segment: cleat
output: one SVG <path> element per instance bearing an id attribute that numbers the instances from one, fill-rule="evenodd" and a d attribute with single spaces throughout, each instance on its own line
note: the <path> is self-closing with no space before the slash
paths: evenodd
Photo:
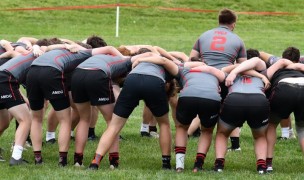
<path id="1" fill-rule="evenodd" d="M 33 147 L 32 146 L 32 145 L 31 141 L 27 140 L 25 143 L 25 146 L 29 148 Z"/>
<path id="2" fill-rule="evenodd" d="M 0 162 L 4 162 L 7 161 L 3 158 L 2 154 L 3 150 L 4 149 L 0 148 Z"/>
<path id="3" fill-rule="evenodd" d="M 176 169 L 177 174 L 178 173 L 182 173 L 184 170 L 184 169 L 179 167 L 179 168 Z"/>
<path id="4" fill-rule="evenodd" d="M 65 157 L 59 157 L 58 167 L 59 165 L 59 167 L 63 167 L 67 166 L 67 158 Z"/>
<path id="5" fill-rule="evenodd" d="M 203 168 L 201 167 L 194 167 L 192 171 L 194 173 L 196 173 L 203 170 Z"/>
<path id="6" fill-rule="evenodd" d="M 50 139 L 45 142 L 48 144 L 55 144 L 56 143 L 56 139 L 54 138 Z"/>
<path id="7" fill-rule="evenodd" d="M 216 172 L 223 172 L 223 168 L 218 167 L 214 167 L 213 170 Z"/>
<path id="8" fill-rule="evenodd" d="M 150 134 L 150 137 L 157 138 L 159 138 L 159 134 L 157 133 L 158 132 L 152 131 L 148 134 Z"/>
<path id="9" fill-rule="evenodd" d="M 98 140 L 98 137 L 96 135 L 92 135 L 88 137 L 88 141 L 93 141 Z"/>
<path id="10" fill-rule="evenodd" d="M 35 157 L 35 165 L 42 165 L 43 163 L 42 157 Z"/>
<path id="11" fill-rule="evenodd" d="M 263 165 L 259 165 L 257 168 L 258 175 L 259 174 L 266 174 L 267 170 L 267 169 L 264 164 L 264 167 Z"/>
<path id="12" fill-rule="evenodd" d="M 214 165 L 213 171 L 218 172 L 223 172 L 224 166 L 224 162 L 225 160 L 216 159 Z"/>
<path id="13" fill-rule="evenodd" d="M 90 170 L 98 170 L 98 168 L 99 168 L 97 164 L 93 163 L 92 162 L 88 168 Z"/>
<path id="14" fill-rule="evenodd" d="M 272 163 L 268 163 L 270 164 L 267 164 L 267 169 L 265 170 L 269 173 L 273 172 L 273 170 Z"/>
<path id="15" fill-rule="evenodd" d="M 288 140 L 290 138 L 288 137 L 278 137 L 277 140 Z"/>
<path id="16" fill-rule="evenodd" d="M 126 139 L 120 135 L 119 136 L 119 141 L 124 140 Z"/>
<path id="17" fill-rule="evenodd" d="M 240 147 L 236 148 L 229 147 L 228 149 L 227 147 L 227 150 L 228 152 L 233 151 L 241 151 L 241 148 Z"/>
<path id="18" fill-rule="evenodd" d="M 151 137 L 150 133 L 148 132 L 146 132 L 142 131 L 141 133 L 140 131 L 141 137 Z"/>
<path id="19" fill-rule="evenodd" d="M 17 160 L 12 157 L 11 158 L 9 164 L 11 166 L 21 165 L 25 165 L 29 163 L 29 162 L 21 158 L 18 160 Z"/>
<path id="20" fill-rule="evenodd" d="M 163 170 L 171 170 L 171 164 L 163 164 L 162 167 Z"/>
<path id="21" fill-rule="evenodd" d="M 74 167 L 78 167 L 82 168 L 86 167 L 84 165 L 77 162 L 74 164 Z"/>

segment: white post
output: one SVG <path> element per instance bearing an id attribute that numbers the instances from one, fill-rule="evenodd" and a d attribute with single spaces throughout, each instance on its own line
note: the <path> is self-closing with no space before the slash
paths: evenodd
<path id="1" fill-rule="evenodd" d="M 116 37 L 120 36 L 119 35 L 118 32 L 119 34 L 119 2 L 117 2 L 116 16 Z"/>

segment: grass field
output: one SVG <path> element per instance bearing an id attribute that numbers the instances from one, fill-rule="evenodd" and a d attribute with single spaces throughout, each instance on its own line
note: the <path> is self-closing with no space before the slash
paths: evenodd
<path id="1" fill-rule="evenodd" d="M 24 1 L 18 0 L 0 0 L 0 38 L 14 41 L 20 36 L 45 37 L 55 37 L 68 38 L 74 40 L 81 40 L 93 34 L 102 36 L 110 45 L 117 46 L 121 44 L 148 44 L 157 45 L 169 50 L 178 50 L 189 54 L 195 41 L 202 32 L 217 26 L 217 12 L 205 13 L 167 10 L 163 8 L 186 8 L 216 11 L 226 6 L 240 13 L 235 31 L 244 41 L 247 48 L 256 48 L 280 56 L 282 50 L 291 45 L 303 50 L 304 4 L 301 0 L 286 1 L 282 0 L 265 0 L 261 1 L 251 0 L 244 1 L 240 0 L 153 0 L 147 1 L 131 0 L 119 1 L 124 4 L 131 4 L 146 7 L 120 7 L 120 26 L 119 37 L 115 37 L 115 22 L 116 8 L 39 11 L 9 11 L 5 9 L 19 8 L 75 6 L 113 4 L 117 2 L 113 0 L 92 0 L 88 1 L 78 0 L 69 1 L 63 0 L 43 0 L 39 1 L 31 0 Z M 242 153 L 228 153 L 226 157 L 226 164 L 224 173 L 216 174 L 209 170 L 213 167 L 214 155 L 213 144 L 204 163 L 205 171 L 194 175 L 191 171 L 196 153 L 197 139 L 191 138 L 188 144 L 185 165 L 186 171 L 181 174 L 177 174 L 173 171 L 161 171 L 160 151 L 157 139 L 140 138 L 139 131 L 141 121 L 142 103 L 133 113 L 121 134 L 126 139 L 121 141 L 120 166 L 118 170 L 110 171 L 107 157 L 102 161 L 100 170 L 94 172 L 72 167 L 74 148 L 74 142 L 72 142 L 69 154 L 70 165 L 65 168 L 57 168 L 58 145 L 45 145 L 42 150 L 45 163 L 43 166 L 34 166 L 33 161 L 33 154 L 30 148 L 24 152 L 24 158 L 31 161 L 31 165 L 19 167 L 9 167 L 7 162 L 0 164 L 0 179 L 137 179 L 245 179 L 300 179 L 304 179 L 303 158 L 297 140 L 280 141 L 276 145 L 274 163 L 275 173 L 259 177 L 255 170 L 255 159 L 253 151 L 253 144 L 251 134 L 246 123 L 243 127 L 241 137 L 241 143 Z M 4 156 L 8 161 L 11 154 L 10 150 L 15 126 L 12 122 L 10 127 L 0 139 L 0 146 L 5 149 Z M 88 142 L 85 152 L 84 163 L 89 164 L 97 146 L 97 142 Z M 290 15 L 251 15 L 244 12 L 280 12 L 297 13 Z M 97 130 L 99 136 L 105 128 L 105 124 L 100 115 Z M 175 156 L 172 150 L 172 165 L 175 165 Z M 174 135 L 174 124 L 171 128 Z"/>

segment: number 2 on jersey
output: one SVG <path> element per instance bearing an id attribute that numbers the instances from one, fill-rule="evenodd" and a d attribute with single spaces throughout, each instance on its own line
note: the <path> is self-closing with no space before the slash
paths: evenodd
<path id="1" fill-rule="evenodd" d="M 216 51 L 224 51 L 225 49 L 224 45 L 226 42 L 226 37 L 222 36 L 214 36 L 211 44 L 210 49 Z"/>

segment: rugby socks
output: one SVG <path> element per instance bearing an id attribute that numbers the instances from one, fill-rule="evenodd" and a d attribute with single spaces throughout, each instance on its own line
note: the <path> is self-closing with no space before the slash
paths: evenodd
<path id="1" fill-rule="evenodd" d="M 289 138 L 289 127 L 283 127 L 285 128 L 281 128 L 281 137 L 285 138 Z"/>
<path id="2" fill-rule="evenodd" d="M 262 159 L 258 159 L 256 163 L 257 167 L 257 171 L 265 171 L 265 173 L 267 168 L 266 165 L 266 160 Z"/>
<path id="3" fill-rule="evenodd" d="M 93 128 L 89 128 L 88 137 L 92 137 L 95 136 L 93 137 L 97 136 L 95 134 L 95 127 Z"/>
<path id="4" fill-rule="evenodd" d="M 92 160 L 91 164 L 95 164 L 99 166 L 102 159 L 103 159 L 103 155 L 102 157 L 101 155 L 96 153 L 93 160 Z"/>
<path id="5" fill-rule="evenodd" d="M 142 122 L 141 126 L 141 130 L 139 131 L 144 132 L 149 132 L 149 124 L 143 124 Z"/>
<path id="6" fill-rule="evenodd" d="M 17 145 L 15 144 L 13 148 L 12 157 L 16 160 L 17 160 L 21 159 L 23 150 L 23 147 L 19 145 Z"/>
<path id="7" fill-rule="evenodd" d="M 56 133 L 55 132 L 51 132 L 47 131 L 46 134 L 46 141 L 49 141 L 51 139 L 55 139 L 56 137 Z"/>
<path id="8" fill-rule="evenodd" d="M 111 152 L 113 153 L 109 153 L 109 158 L 110 166 L 114 166 L 111 168 L 117 168 L 119 164 L 119 152 Z"/>
<path id="9" fill-rule="evenodd" d="M 166 170 L 170 170 L 171 169 L 171 165 L 170 160 L 171 162 L 171 156 L 169 155 L 162 155 L 162 169 Z"/>
<path id="10" fill-rule="evenodd" d="M 42 162 L 42 155 L 41 151 L 34 151 L 35 163 L 36 164 L 42 164 L 43 160 Z"/>
<path id="11" fill-rule="evenodd" d="M 231 148 L 234 149 L 238 149 L 240 146 L 239 137 L 230 137 L 231 144 Z"/>
<path id="12" fill-rule="evenodd" d="M 157 127 L 155 126 L 149 126 L 149 133 L 152 132 L 157 132 Z"/>
<path id="13" fill-rule="evenodd" d="M 66 166 L 67 164 L 67 156 L 68 152 L 59 152 L 59 161 L 58 165 L 62 167 Z"/>
<path id="14" fill-rule="evenodd" d="M 176 169 L 184 169 L 184 164 L 186 149 L 186 147 L 181 147 L 175 146 L 176 162 Z"/>
<path id="15" fill-rule="evenodd" d="M 77 162 L 79 164 L 77 165 L 81 165 L 79 166 L 83 165 L 83 153 L 76 153 L 75 151 L 74 156 L 74 166 Z"/>
<path id="16" fill-rule="evenodd" d="M 225 159 L 223 158 L 216 158 L 214 165 L 214 171 L 221 172 L 224 168 Z"/>
<path id="17" fill-rule="evenodd" d="M 268 165 L 272 165 L 273 158 L 266 158 L 266 163 L 267 167 Z"/>
<path id="18" fill-rule="evenodd" d="M 197 153 L 196 158 L 194 165 L 194 169 L 201 170 L 202 170 L 202 168 L 204 163 L 205 157 L 206 159 L 206 154 L 202 153 Z"/>

